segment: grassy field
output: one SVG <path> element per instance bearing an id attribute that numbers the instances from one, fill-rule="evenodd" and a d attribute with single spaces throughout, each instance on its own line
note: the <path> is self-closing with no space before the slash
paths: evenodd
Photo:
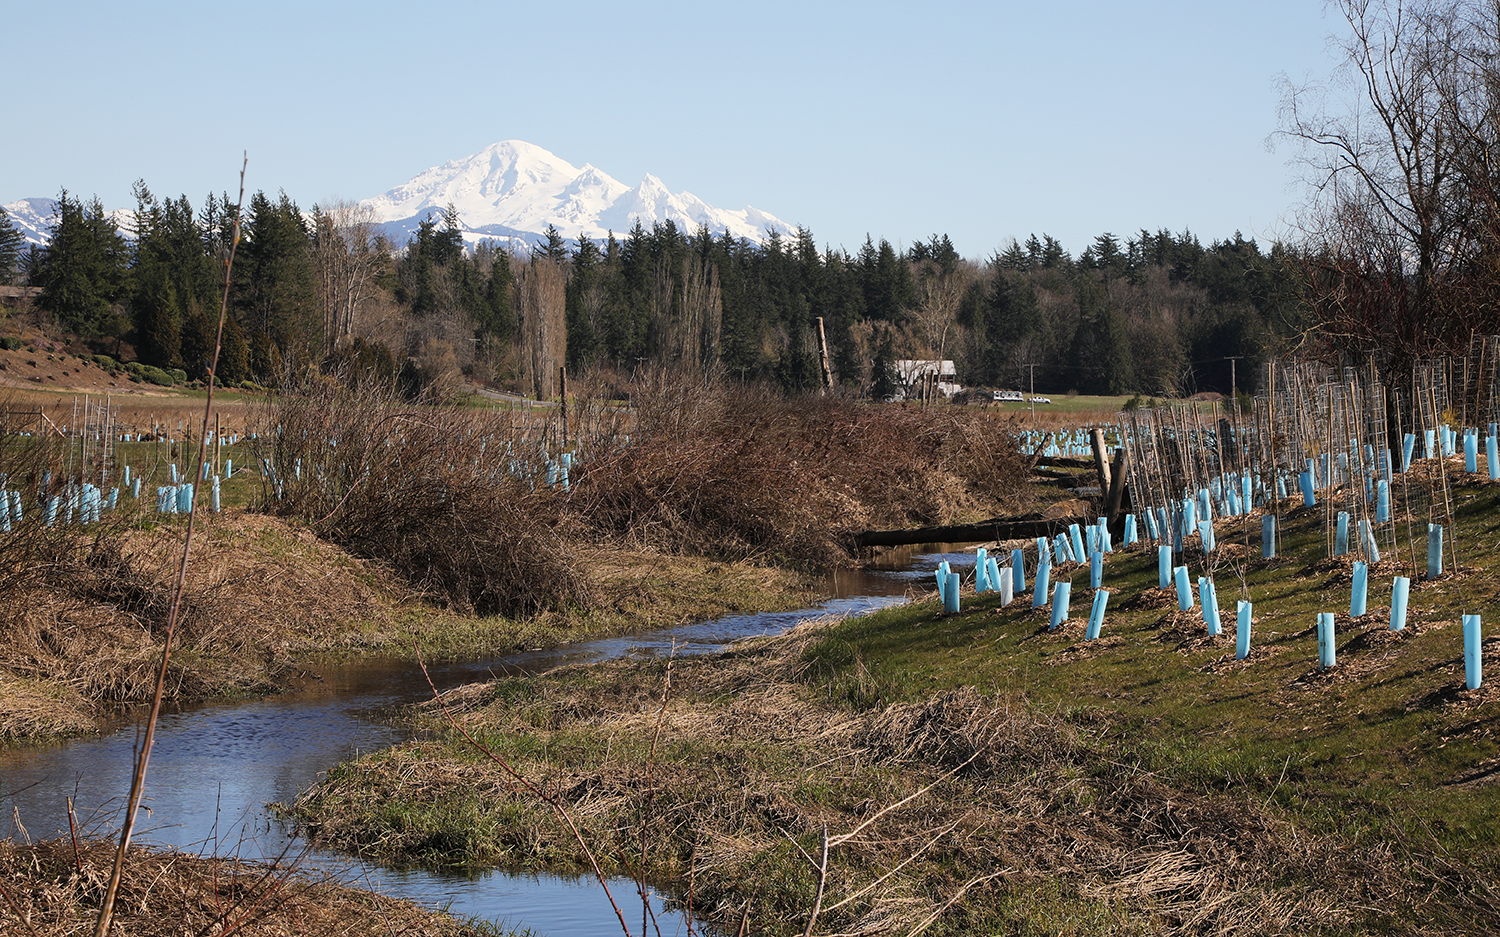
<path id="1" fill-rule="evenodd" d="M 670 880 L 696 911 L 731 931 L 744 919 L 756 933 L 801 933 L 822 889 L 820 933 L 1152 934 L 1169 933 L 1465 934 L 1489 931 L 1499 909 L 1500 707 L 1492 683 L 1466 690 L 1459 616 L 1470 612 L 1497 623 L 1500 487 L 1464 476 L 1455 489 L 1459 567 L 1433 582 L 1414 581 L 1407 629 L 1388 630 L 1389 582 L 1417 550 L 1401 549 L 1372 571 L 1369 615 L 1349 617 L 1350 558 L 1325 556 L 1324 512 L 1283 504 L 1281 557 L 1259 560 L 1259 518 L 1220 520 L 1214 556 L 1189 555 L 1194 575 L 1214 574 L 1225 633 L 1210 637 L 1199 609 L 1179 613 L 1174 593 L 1158 589 L 1155 549 L 1112 553 L 1103 580 L 1112 597 L 1100 638 L 1083 640 L 1090 599 L 1087 566 L 1053 569 L 1075 586 L 1071 616 L 1054 632 L 1046 608 L 966 594 L 962 613 L 946 616 L 933 598 L 861 618 L 821 623 L 711 659 L 601 666 L 468 688 L 451 696 L 448 715 L 421 713 L 432 737 L 344 765 L 291 810 L 304 827 L 330 844 L 400 863 L 583 868 L 588 858 L 558 817 L 567 809 L 597 861 L 613 871 Z M 1320 670 L 1314 624 L 1318 612 L 1338 612 L 1337 666 Z M 1238 597 L 1255 603 L 1250 657 L 1235 660 L 1234 609 Z M 509 770 L 535 780 L 551 802 L 518 787 Z M 1484 644 L 1493 670 L 1500 643 Z"/>

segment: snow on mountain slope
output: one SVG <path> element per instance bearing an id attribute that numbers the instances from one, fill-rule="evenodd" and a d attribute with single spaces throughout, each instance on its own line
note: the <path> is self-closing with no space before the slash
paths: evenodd
<path id="1" fill-rule="evenodd" d="M 522 141 L 501 141 L 467 158 L 451 161 L 423 172 L 405 184 L 363 203 L 371 207 L 394 242 L 403 244 L 427 217 L 437 217 L 452 204 L 469 241 L 484 237 L 507 237 L 532 242 L 552 224 L 567 238 L 603 238 L 611 231 L 623 237 L 638 220 L 646 227 L 669 220 L 689 233 L 706 224 L 713 233 L 761 241 L 772 228 L 789 235 L 794 229 L 773 216 L 748 206 L 742 211 L 718 210 L 689 193 L 672 194 L 660 180 L 649 174 L 633 189 L 588 164 L 580 169 L 544 149 Z"/>
<path id="2" fill-rule="evenodd" d="M 22 234 L 28 243 L 44 246 L 50 238 L 50 232 L 55 220 L 57 201 L 51 198 L 28 198 L 5 204 L 0 207 L 4 209 L 13 227 Z"/>
<path id="3" fill-rule="evenodd" d="M 651 173 L 633 188 L 586 163 L 581 169 L 540 147 L 519 140 L 498 142 L 474 154 L 424 171 L 406 183 L 360 203 L 374 209 L 381 230 L 398 246 L 404 246 L 423 220 L 432 217 L 439 221 L 446 206 L 454 206 L 467 243 L 496 238 L 521 248 L 535 244 L 551 224 L 567 238 L 604 238 L 611 232 L 623 238 L 638 220 L 646 228 L 667 221 L 692 234 L 705 224 L 711 232 L 761 242 L 772 229 L 789 236 L 795 229 L 771 214 L 748 206 L 739 211 L 718 209 L 687 192 L 673 193 Z M 13 224 L 31 242 L 45 246 L 55 219 L 56 201 L 50 198 L 29 198 L 3 205 Z M 128 237 L 134 212 L 123 208 L 109 213 Z"/>
<path id="4" fill-rule="evenodd" d="M 50 241 L 51 233 L 57 221 L 57 199 L 39 197 L 23 199 L 2 205 L 13 227 L 22 234 L 27 243 L 44 246 Z M 133 227 L 136 215 L 134 209 L 117 209 L 104 212 L 126 239 L 133 237 Z"/>

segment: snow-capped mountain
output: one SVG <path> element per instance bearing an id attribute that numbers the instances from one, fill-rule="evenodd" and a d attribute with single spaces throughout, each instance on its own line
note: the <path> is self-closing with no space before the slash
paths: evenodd
<path id="1" fill-rule="evenodd" d="M 395 243 L 404 243 L 417 229 L 420 222 L 452 205 L 469 240 L 514 238 L 530 244 L 552 224 L 567 238 L 603 239 L 611 231 L 623 237 L 638 220 L 646 227 L 669 220 L 689 233 L 706 224 L 712 233 L 762 241 L 772 229 L 784 234 L 794 233 L 790 225 L 751 206 L 739 211 L 716 209 L 690 193 L 672 194 L 660 180 L 649 174 L 633 189 L 587 163 L 580 169 L 546 150 L 522 141 L 510 140 L 497 143 L 473 155 L 425 171 L 403 185 L 362 203 L 371 207 Z"/>
<path id="2" fill-rule="evenodd" d="M 12 226 L 21 234 L 27 243 L 45 246 L 48 242 L 57 219 L 57 200 L 49 197 L 26 198 L 2 205 Z M 105 212 L 124 236 L 130 237 L 135 217 L 134 209 L 117 209 Z"/>
<path id="3" fill-rule="evenodd" d="M 427 217 L 439 218 L 447 206 L 453 206 L 470 245 L 485 239 L 508 241 L 519 247 L 531 246 L 552 224 L 569 240 L 605 238 L 610 231 L 623 238 L 638 220 L 645 228 L 669 220 L 689 234 L 706 225 L 711 232 L 760 242 L 773 230 L 787 236 L 795 233 L 792 227 L 770 214 L 751 207 L 736 211 L 715 208 L 688 192 L 674 194 L 658 179 L 648 173 L 637 187 L 629 187 L 587 163 L 580 169 L 540 147 L 521 141 L 501 141 L 471 156 L 434 167 L 382 195 L 360 202 L 373 210 L 380 227 L 397 246 L 404 245 Z M 56 201 L 51 198 L 28 198 L 3 205 L 13 225 L 31 242 L 45 246 L 55 221 Z M 134 211 L 121 208 L 109 213 L 128 237 Z"/>
<path id="4" fill-rule="evenodd" d="M 28 198 L 0 206 L 6 212 L 13 227 L 23 235 L 27 242 L 41 246 L 46 244 L 50 238 L 50 232 L 55 220 L 57 201 L 51 198 Z"/>

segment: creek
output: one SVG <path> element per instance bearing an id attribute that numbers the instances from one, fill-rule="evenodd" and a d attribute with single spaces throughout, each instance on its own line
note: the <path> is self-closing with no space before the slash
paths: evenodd
<path id="1" fill-rule="evenodd" d="M 349 884 L 542 935 L 614 937 L 622 930 L 598 883 L 592 879 L 494 871 L 463 875 L 420 870 L 394 870 L 309 848 L 268 812 L 267 804 L 291 802 L 336 763 L 404 741 L 407 733 L 380 717 L 396 706 L 429 698 L 432 693 L 419 669 L 407 661 L 376 659 L 323 670 L 290 691 L 263 699 L 186 708 L 161 715 L 134 842 L 203 854 L 253 859 L 301 856 L 299 864 Z M 733 616 L 662 630 L 479 661 L 429 666 L 433 681 L 442 689 L 503 674 L 535 674 L 558 666 L 619 658 L 711 653 L 738 639 L 780 633 L 813 614 L 858 614 L 900 601 L 909 590 L 931 590 L 933 569 L 946 558 L 955 568 L 973 565 L 973 557 L 947 544 L 888 551 L 872 568 L 835 571 L 823 584 L 830 597 L 816 607 L 792 612 Z M 69 802 L 81 835 L 115 836 L 142 725 L 136 720 L 109 734 L 40 747 L 0 751 L 0 806 L 11 838 L 32 840 L 69 835 Z M 639 930 L 642 907 L 633 883 L 621 881 L 610 886 L 634 931 Z M 662 910 L 659 897 L 653 899 L 661 934 L 685 933 L 682 915 Z"/>

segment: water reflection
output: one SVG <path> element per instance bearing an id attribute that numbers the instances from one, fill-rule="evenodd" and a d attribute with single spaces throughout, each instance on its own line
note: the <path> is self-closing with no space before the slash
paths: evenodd
<path id="1" fill-rule="evenodd" d="M 455 912 L 554 935 L 616 935 L 621 928 L 606 898 L 593 880 L 496 872 L 473 877 L 390 870 L 303 848 L 267 813 L 266 804 L 291 801 L 335 763 L 400 742 L 405 734 L 378 718 L 393 705 L 425 699 L 431 691 L 421 673 L 407 662 L 378 660 L 325 669 L 299 689 L 268 699 L 208 706 L 163 714 L 158 726 L 137 842 L 250 859 L 304 853 L 303 864 L 336 874 L 342 880 Z M 931 589 L 931 571 L 946 558 L 955 569 L 973 565 L 973 555 L 949 545 L 886 550 L 865 569 L 837 571 L 826 584 L 832 596 L 817 607 L 793 612 L 729 616 L 718 620 L 490 660 L 429 666 L 433 680 L 441 689 L 499 674 L 536 673 L 561 665 L 617 658 L 711 653 L 736 639 L 779 633 L 812 615 L 862 613 Z M 141 727 L 131 724 L 112 734 L 21 751 L 0 751 L 0 803 L 13 837 L 38 839 L 67 835 L 69 798 L 84 832 L 107 836 L 116 829 Z M 611 886 L 638 929 L 641 905 L 632 882 Z M 662 912 L 658 924 L 663 935 L 685 931 L 682 915 Z"/>

